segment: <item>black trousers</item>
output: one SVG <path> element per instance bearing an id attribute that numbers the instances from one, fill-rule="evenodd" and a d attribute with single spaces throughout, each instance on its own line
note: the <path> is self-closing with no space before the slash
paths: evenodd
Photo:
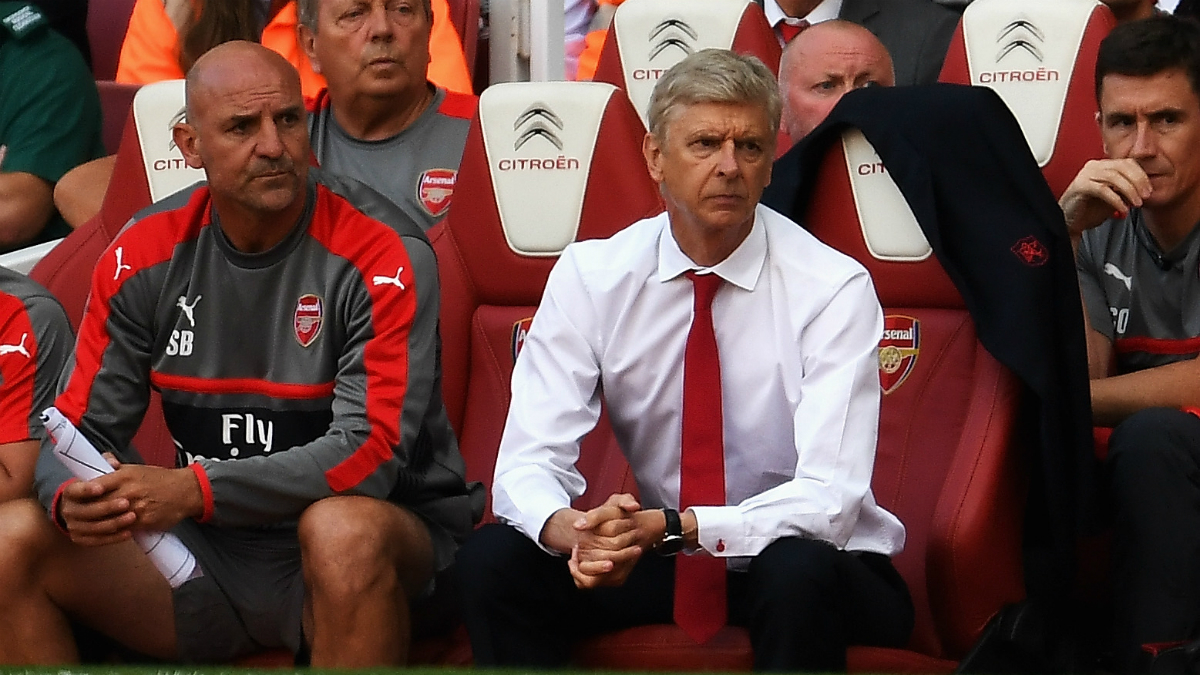
<path id="1" fill-rule="evenodd" d="M 1122 672 L 1140 672 L 1148 665 L 1142 644 L 1182 641 L 1200 637 L 1200 418 L 1175 410 L 1158 408 L 1140 411 L 1117 426 L 1110 440 L 1107 464 L 1114 510 L 1114 530 L 1112 550 L 1115 646 L 1118 669 Z"/>
<path id="2" fill-rule="evenodd" d="M 477 531 L 458 553 L 462 607 L 476 663 L 482 666 L 556 667 L 567 664 L 573 643 L 583 637 L 637 625 L 673 623 L 674 559 L 649 553 L 642 556 L 624 585 L 618 588 L 576 589 L 564 558 L 548 555 L 515 528 L 492 524 Z M 749 571 L 728 573 L 729 623 L 750 629 L 756 670 L 845 670 L 845 646 L 855 644 L 901 647 L 906 644 L 913 625 L 913 610 L 907 587 L 886 556 L 843 552 L 824 542 L 797 538 L 778 539 L 752 560 Z"/>

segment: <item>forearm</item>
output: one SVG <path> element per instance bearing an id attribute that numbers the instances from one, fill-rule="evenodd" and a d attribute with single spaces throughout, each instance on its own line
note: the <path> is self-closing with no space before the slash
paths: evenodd
<path id="1" fill-rule="evenodd" d="M 32 174 L 21 172 L 0 172 L 0 247 L 6 248 L 20 245 L 34 238 L 46 224 L 53 212 L 52 185 L 47 181 Z"/>
<path id="2" fill-rule="evenodd" d="M 1099 426 L 1115 426 L 1129 416 L 1145 408 L 1157 407 L 1178 408 L 1200 405 L 1200 364 L 1195 360 L 1189 360 L 1126 374 L 1091 380 L 1091 395 L 1094 421 Z"/>

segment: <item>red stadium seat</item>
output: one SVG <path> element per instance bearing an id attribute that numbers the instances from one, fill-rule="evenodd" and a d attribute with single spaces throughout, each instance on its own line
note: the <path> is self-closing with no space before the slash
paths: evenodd
<path id="1" fill-rule="evenodd" d="M 444 400 L 467 464 L 468 478 L 490 484 L 510 396 L 509 381 L 515 357 L 558 253 L 573 240 L 608 236 L 637 220 L 661 211 L 662 204 L 641 157 L 642 126 L 626 97 L 612 86 L 596 83 L 554 82 L 500 84 L 487 89 L 480 98 L 478 114 L 469 133 L 456 187 L 458 195 L 445 221 L 429 232 L 438 257 L 442 289 L 441 326 Z M 623 485 L 632 490 L 627 468 L 604 422 L 585 442 L 580 465 L 592 488 L 579 506 L 587 508 L 600 492 L 600 500 Z"/>
<path id="2" fill-rule="evenodd" d="M 1095 116 L 1094 75 L 1098 45 L 1116 23 L 1109 8 L 1093 0 L 977 0 L 967 7 L 950 45 L 939 80 L 943 82 L 988 86 L 998 93 L 1018 119 L 1030 147 L 1055 195 L 1061 195 L 1086 161 L 1105 157 Z"/>
<path id="3" fill-rule="evenodd" d="M 1021 536 L 1024 492 L 1017 425 L 1020 386 L 1015 377 L 982 347 L 962 298 L 931 251 L 904 198 L 861 133 L 852 129 L 826 154 L 805 219 L 814 235 L 865 264 L 873 277 L 885 315 L 885 332 L 880 348 L 880 375 L 884 393 L 873 487 L 877 501 L 897 515 L 907 527 L 907 545 L 894 562 L 909 584 L 916 610 L 916 624 L 908 650 L 856 649 L 849 655 L 852 670 L 922 672 L 948 671 L 968 652 L 996 611 L 1024 597 Z"/>
<path id="4" fill-rule="evenodd" d="M 93 76 L 97 80 L 114 80 L 117 69 L 121 47 L 125 36 L 135 0 L 92 0 L 88 5 L 87 28 L 88 39 L 91 51 Z"/>
<path id="5" fill-rule="evenodd" d="M 112 154 L 117 153 L 134 96 L 141 85 L 129 84 L 123 84 L 105 80 L 96 82 L 101 104 L 102 114 L 102 138 L 107 153 Z"/>
<path id="6" fill-rule="evenodd" d="M 594 81 L 611 83 L 625 90 L 645 123 L 651 92 L 661 74 L 690 54 L 706 48 L 723 48 L 757 56 L 777 75 L 781 54 L 780 45 L 760 6 L 751 0 L 629 0 L 618 7 L 598 62 Z"/>
<path id="7" fill-rule="evenodd" d="M 78 329 L 96 262 L 119 231 L 137 211 L 166 196 L 203 178 L 203 172 L 185 167 L 181 155 L 171 141 L 171 127 L 183 112 L 183 81 L 175 80 L 142 86 L 134 97 L 116 158 L 111 181 L 99 213 L 68 236 L 34 267 L 29 275 L 51 291 L 60 300 L 74 328 Z M 174 465 L 174 448 L 162 417 L 158 396 L 154 395 L 148 412 L 134 443 L 148 463 Z"/>

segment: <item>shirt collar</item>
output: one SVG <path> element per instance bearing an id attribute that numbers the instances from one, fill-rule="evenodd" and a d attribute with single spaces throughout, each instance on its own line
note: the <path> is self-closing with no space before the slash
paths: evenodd
<path id="1" fill-rule="evenodd" d="M 797 20 L 802 19 L 807 20 L 810 24 L 814 24 L 829 20 L 836 19 L 840 13 L 843 0 L 824 0 L 805 17 L 793 17 Z M 773 27 L 777 26 L 780 22 L 789 18 L 779 6 L 777 0 L 764 0 L 763 4 L 764 12 L 769 24 Z"/>
<path id="2" fill-rule="evenodd" d="M 682 252 L 672 234 L 669 217 L 664 214 L 664 226 L 659 236 L 658 257 L 658 278 L 660 282 L 669 281 L 691 270 L 715 273 L 726 281 L 747 291 L 753 291 L 765 261 L 767 250 L 767 242 L 760 207 L 756 207 L 754 223 L 745 240 L 724 260 L 709 268 L 698 265 Z"/>

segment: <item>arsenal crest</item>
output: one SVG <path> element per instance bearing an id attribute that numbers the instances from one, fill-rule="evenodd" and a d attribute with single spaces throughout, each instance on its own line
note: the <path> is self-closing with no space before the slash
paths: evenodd
<path id="1" fill-rule="evenodd" d="M 425 170 L 420 176 L 417 188 L 417 193 L 418 200 L 422 206 L 431 216 L 439 217 L 449 208 L 457 176 L 457 171 L 443 168 Z"/>
<path id="2" fill-rule="evenodd" d="M 881 386 L 885 395 L 891 393 L 900 387 L 912 371 L 918 358 L 920 345 L 919 320 L 912 317 L 900 315 L 887 315 L 884 319 L 884 331 L 879 346 L 879 370 Z"/>
<path id="3" fill-rule="evenodd" d="M 523 319 L 514 323 L 512 329 L 511 348 L 514 364 L 523 345 L 532 321 L 532 317 Z"/>
<path id="4" fill-rule="evenodd" d="M 309 347 L 319 335 L 323 324 L 323 301 L 319 296 L 312 294 L 307 294 L 299 297 L 294 313 L 294 330 L 296 338 L 302 347 Z"/>
<path id="5" fill-rule="evenodd" d="M 1034 267 L 1044 265 L 1049 259 L 1049 253 L 1045 246 L 1033 235 L 1029 235 L 1017 241 L 1010 249 L 1024 264 Z"/>

